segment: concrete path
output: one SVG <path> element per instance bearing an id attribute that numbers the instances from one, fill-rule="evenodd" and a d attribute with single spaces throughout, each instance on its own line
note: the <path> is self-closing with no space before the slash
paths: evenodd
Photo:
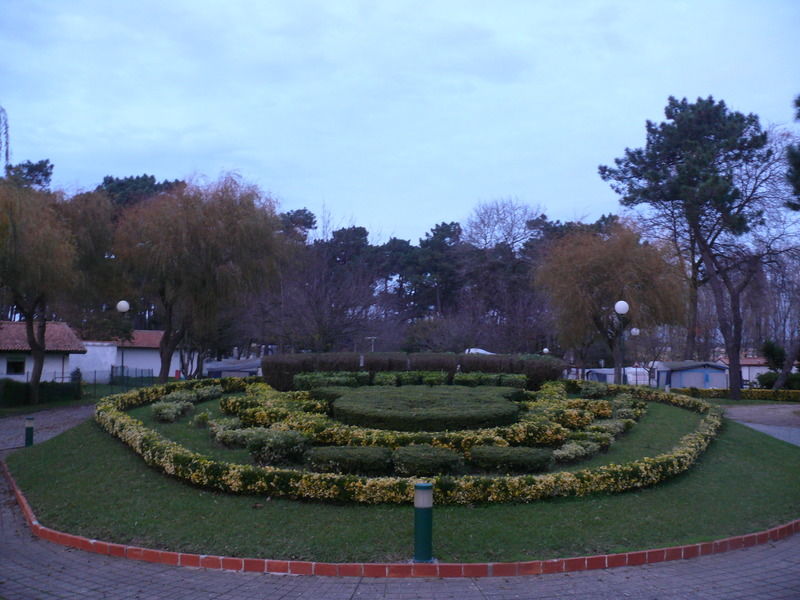
<path id="1" fill-rule="evenodd" d="M 156 600 L 248 599 L 314 599 L 337 600 L 375 599 L 410 600 L 414 599 L 467 600 L 644 598 L 649 599 L 799 599 L 800 595 L 800 534 L 782 541 L 722 554 L 644 566 L 561 574 L 506 578 L 462 579 L 411 579 L 407 580 L 311 577 L 236 573 L 172 567 L 108 557 L 65 548 L 33 537 L 25 524 L 4 478 L 0 484 L 0 598 L 7 600 L 68 599 Z M 36 441 L 43 441 L 45 433 L 67 428 L 87 417 L 85 407 L 37 415 L 43 431 Z M 16 438 L 20 424 L 24 427 L 24 418 L 0 419 L 0 440 Z"/>
<path id="2" fill-rule="evenodd" d="M 781 440 L 800 446 L 800 404 L 755 405 L 729 406 L 725 408 L 725 416 L 745 425 Z"/>

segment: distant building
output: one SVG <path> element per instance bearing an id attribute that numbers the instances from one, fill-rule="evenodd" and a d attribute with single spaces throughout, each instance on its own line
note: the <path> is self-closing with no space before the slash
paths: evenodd
<path id="1" fill-rule="evenodd" d="M 674 388 L 688 388 L 692 387 L 702 389 L 724 389 L 728 387 L 728 368 L 725 364 L 707 361 L 677 361 L 673 362 L 660 362 L 655 364 L 656 380 L 656 387 L 663 388 L 667 386 Z"/>
<path id="2" fill-rule="evenodd" d="M 75 357 L 88 353 L 87 349 L 69 325 L 63 322 L 52 321 L 47 323 L 45 331 L 45 356 L 41 381 L 68 381 L 71 371 L 75 368 Z M 0 377 L 21 381 L 28 381 L 33 368 L 33 359 L 27 337 L 25 322 L 1 321 L 0 326 Z"/>
<path id="3" fill-rule="evenodd" d="M 74 361 L 73 367 L 79 367 L 85 380 L 90 382 L 109 383 L 113 366 L 114 375 L 124 375 L 138 377 L 158 376 L 161 366 L 159 347 L 164 333 L 160 330 L 133 330 L 131 340 L 93 341 L 84 341 L 86 354 Z M 181 369 L 179 352 L 175 351 L 172 357 L 168 374 L 172 376 Z"/>

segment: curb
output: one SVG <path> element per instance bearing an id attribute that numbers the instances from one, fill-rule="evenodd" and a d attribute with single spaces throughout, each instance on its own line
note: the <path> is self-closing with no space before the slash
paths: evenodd
<path id="1" fill-rule="evenodd" d="M 28 525 L 35 536 L 60 545 L 98 554 L 175 566 L 258 573 L 347 577 L 393 578 L 426 577 L 452 578 L 503 577 L 563 573 L 649 564 L 667 561 L 688 559 L 731 551 L 780 540 L 800 532 L 800 519 L 760 532 L 708 542 L 624 553 L 535 561 L 492 563 L 339 563 L 243 558 L 170 552 L 106 542 L 61 532 L 41 525 L 7 467 L 5 461 L 0 461 L 0 467 L 11 487 Z"/>

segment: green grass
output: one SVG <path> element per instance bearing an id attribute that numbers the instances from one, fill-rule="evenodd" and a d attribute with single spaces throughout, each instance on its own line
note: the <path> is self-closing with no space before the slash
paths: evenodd
<path id="1" fill-rule="evenodd" d="M 132 451 L 90 421 L 47 442 L 10 455 L 7 462 L 44 525 L 94 538 L 178 551 L 258 557 L 328 561 L 380 561 L 409 559 L 413 552 L 413 510 L 411 506 L 348 506 L 243 496 L 222 495 L 195 488 L 150 469 Z M 556 499 L 525 505 L 450 506 L 434 508 L 434 555 L 441 561 L 516 561 L 623 551 L 698 542 L 762 530 L 798 517 L 800 502 L 800 449 L 727 420 L 722 433 L 692 470 L 654 488 L 617 495 Z M 646 419 L 598 461 L 656 451 L 693 427 L 691 419 L 680 424 L 679 409 L 652 404 Z M 657 442 L 657 431 L 673 428 Z M 638 427 L 645 436 L 637 440 Z"/>

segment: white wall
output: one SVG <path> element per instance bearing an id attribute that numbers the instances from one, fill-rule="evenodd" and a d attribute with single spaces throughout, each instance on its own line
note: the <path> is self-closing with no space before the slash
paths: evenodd
<path id="1" fill-rule="evenodd" d="M 160 371 L 161 365 L 159 351 L 158 349 L 153 349 L 133 348 L 127 347 L 117 349 L 114 365 L 120 367 L 123 363 L 123 353 L 124 355 L 124 365 L 127 369 L 152 369 L 154 376 L 158 376 Z M 173 377 L 176 371 L 181 370 L 179 351 L 173 353 L 170 365 L 169 376 Z"/>
<path id="2" fill-rule="evenodd" d="M 60 353 L 46 353 L 44 362 L 41 381 L 68 381 L 71 371 L 75 367 L 71 367 L 69 355 Z M 6 373 L 7 369 L 7 357 L 9 354 L 16 357 L 23 353 L 8 353 L 6 354 L 0 354 L 0 378 L 6 378 L 18 381 L 28 381 L 33 368 L 33 358 L 29 353 L 25 357 L 25 373 L 17 375 L 10 375 Z"/>
<path id="3" fill-rule="evenodd" d="M 112 342 L 97 342 L 85 341 L 84 344 L 87 350 L 87 354 L 76 354 L 71 356 L 70 363 L 72 369 L 77 368 L 81 370 L 83 379 L 88 382 L 105 383 L 109 383 L 110 379 L 111 365 L 114 363 L 117 351 L 116 345 Z"/>

